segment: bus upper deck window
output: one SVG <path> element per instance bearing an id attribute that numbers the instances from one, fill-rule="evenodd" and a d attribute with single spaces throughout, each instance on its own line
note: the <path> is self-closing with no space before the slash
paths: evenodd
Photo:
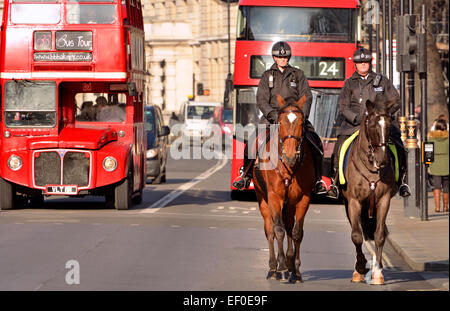
<path id="1" fill-rule="evenodd" d="M 110 4 L 94 4 L 73 3 L 66 5 L 67 22 L 70 24 L 114 24 L 117 20 L 117 14 L 116 5 Z M 77 0 L 76 2 L 80 2 L 83 0 Z M 71 0 L 71 2 L 75 2 L 75 1 Z M 107 1 L 101 1 L 104 2 L 109 2 Z M 90 1 L 91 3 L 94 1 Z"/>
<path id="2" fill-rule="evenodd" d="M 11 22 L 15 24 L 57 24 L 60 20 L 60 5 L 55 0 L 51 1 L 49 0 L 39 1 L 39 3 L 17 3 L 20 1 L 16 0 L 11 5 Z M 42 2 L 48 2 L 46 3 L 40 3 Z M 30 2 L 35 2 L 31 0 Z"/>

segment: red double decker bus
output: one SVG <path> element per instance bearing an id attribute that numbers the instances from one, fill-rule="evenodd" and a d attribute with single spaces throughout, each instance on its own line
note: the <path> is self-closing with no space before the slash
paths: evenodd
<path id="1" fill-rule="evenodd" d="M 3 16 L 0 61 L 2 104 L 0 118 L 1 139 L 0 162 L 0 209 L 12 209 L 16 203 L 28 201 L 35 205 L 41 204 L 45 195 L 66 195 L 73 196 L 96 195 L 105 196 L 107 205 L 119 209 L 128 209 L 133 202 L 140 202 L 145 184 L 145 162 L 146 140 L 144 136 L 144 114 L 143 103 L 145 86 L 144 37 L 142 13 L 140 0 L 5 0 Z"/>
<path id="2" fill-rule="evenodd" d="M 357 0 L 344 0 L 340 1 L 328 0 L 241 0 L 239 4 L 235 53 L 234 86 L 232 100 L 234 111 L 234 130 L 231 184 L 238 178 L 242 173 L 244 144 L 252 127 L 257 126 L 261 113 L 256 104 L 257 86 L 262 75 L 274 62 L 271 55 L 272 45 L 278 41 L 285 41 L 291 46 L 292 52 L 290 64 L 303 70 L 309 82 L 314 97 L 309 118 L 324 143 L 325 172 L 329 172 L 330 160 L 336 138 L 337 128 L 340 122 L 338 118 L 338 96 L 346 78 L 350 77 L 354 70 L 352 56 L 358 43 L 359 15 L 359 5 Z M 231 197 L 237 198 L 239 192 L 231 185 Z M 237 131 L 236 127 L 245 128 L 245 131 Z M 253 189 L 253 182 L 249 188 Z"/>

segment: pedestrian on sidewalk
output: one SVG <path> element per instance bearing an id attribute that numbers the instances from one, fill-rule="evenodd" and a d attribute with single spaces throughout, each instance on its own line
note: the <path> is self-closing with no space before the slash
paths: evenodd
<path id="1" fill-rule="evenodd" d="M 435 122 L 435 128 L 429 134 L 429 141 L 434 143 L 434 161 L 430 165 L 430 173 L 433 177 L 433 193 L 435 204 L 435 212 L 439 213 L 440 211 L 441 189 L 443 193 L 443 211 L 448 213 L 449 203 L 449 129 L 446 121 L 442 119 L 437 119 Z"/>

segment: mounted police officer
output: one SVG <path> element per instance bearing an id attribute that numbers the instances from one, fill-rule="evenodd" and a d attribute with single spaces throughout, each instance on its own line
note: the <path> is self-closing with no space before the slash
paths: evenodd
<path id="1" fill-rule="evenodd" d="M 288 64 L 291 57 L 291 48 L 286 42 L 276 42 L 272 48 L 272 55 L 275 62 L 270 68 L 264 72 L 258 86 L 257 95 L 257 104 L 259 109 L 263 115 L 260 120 L 260 124 L 270 125 L 278 122 L 278 115 L 279 105 L 277 99 L 278 94 L 284 98 L 292 97 L 297 102 L 301 97 L 306 96 L 306 102 L 303 108 L 303 111 L 306 121 L 310 112 L 312 100 L 312 95 L 306 78 L 302 70 L 293 67 Z M 323 148 L 320 138 L 315 132 L 313 127 L 309 121 L 304 123 L 305 136 L 310 144 L 314 159 L 316 178 L 315 193 L 326 193 L 326 188 L 324 183 L 321 179 L 322 174 Z M 253 165 L 255 160 L 248 157 L 249 141 L 246 145 L 244 152 L 244 171 L 241 179 L 233 183 L 233 187 L 240 189 L 247 188 L 250 184 Z"/>
<path id="2" fill-rule="evenodd" d="M 363 116 L 366 111 L 366 101 L 369 99 L 374 100 L 376 96 L 382 94 L 391 99 L 395 98 L 396 102 L 389 111 L 392 119 L 395 113 L 400 107 L 400 98 L 392 83 L 386 76 L 375 73 L 371 70 L 371 64 L 372 58 L 371 54 L 367 49 L 359 48 L 354 52 L 353 59 L 356 69 L 354 74 L 346 80 L 340 95 L 338 104 L 343 120 L 337 133 L 338 137 L 333 152 L 333 169 L 332 176 L 334 176 L 330 189 L 326 195 L 332 198 L 338 198 L 339 192 L 336 184 L 338 176 L 338 168 L 340 148 L 345 140 L 359 129 Z M 400 168 L 399 189 L 399 193 L 403 198 L 411 195 L 409 186 L 403 182 L 406 171 L 406 166 L 407 152 L 402 141 L 398 124 L 393 118 L 390 131 L 390 137 L 396 146 L 399 159 Z"/>

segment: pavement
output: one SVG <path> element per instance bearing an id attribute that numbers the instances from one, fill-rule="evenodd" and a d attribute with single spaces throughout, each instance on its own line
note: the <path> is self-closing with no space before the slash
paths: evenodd
<path id="1" fill-rule="evenodd" d="M 436 271 L 449 272 L 449 212 L 442 213 L 442 197 L 441 200 L 441 212 L 437 214 L 434 210 L 434 200 L 431 191 L 428 195 L 428 220 L 423 221 L 419 218 L 405 216 L 404 199 L 396 195 L 391 201 L 387 222 L 389 233 L 387 241 L 414 271 Z"/>

